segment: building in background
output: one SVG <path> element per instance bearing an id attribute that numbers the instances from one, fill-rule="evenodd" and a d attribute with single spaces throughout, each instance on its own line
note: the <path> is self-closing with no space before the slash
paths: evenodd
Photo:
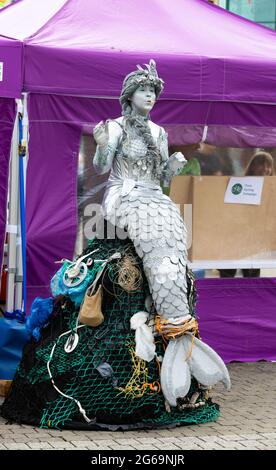
<path id="1" fill-rule="evenodd" d="M 210 2 L 218 5 L 232 12 L 251 20 L 263 25 L 272 29 L 276 29 L 276 0 L 209 0 Z"/>
<path id="2" fill-rule="evenodd" d="M 14 3 L 12 2 L 16 0 L 0 0 L 0 9 L 6 6 L 7 6 L 11 3 Z"/>

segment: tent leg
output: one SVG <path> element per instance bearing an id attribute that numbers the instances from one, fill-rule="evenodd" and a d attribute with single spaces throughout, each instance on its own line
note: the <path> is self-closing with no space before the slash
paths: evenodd
<path id="1" fill-rule="evenodd" d="M 18 210 L 18 231 L 16 249 L 16 263 L 17 267 L 15 279 L 15 305 L 14 307 L 15 311 L 20 311 L 22 308 L 22 296 L 23 276 L 22 255 L 22 243 L 21 239 L 20 220 L 20 214 Z"/>
<path id="2" fill-rule="evenodd" d="M 17 270 L 15 282 L 15 311 L 21 311 L 26 313 L 26 275 L 25 256 L 23 256 L 23 250 L 25 250 L 25 245 L 23 248 L 22 241 L 22 222 L 24 226 L 23 229 L 25 232 L 25 225 L 21 219 L 22 212 L 23 208 L 21 208 L 21 212 L 18 210 L 18 229 L 19 231 L 17 239 Z M 23 171 L 23 175 L 21 175 L 20 182 L 20 186 L 26 187 L 27 152 L 28 134 L 29 124 L 28 120 L 27 105 L 27 95 L 25 92 L 23 95 L 23 108 L 22 113 L 23 131 L 22 140 L 21 144 L 26 147 L 26 152 L 23 156 L 19 156 L 22 160 L 20 161 L 21 171 Z M 24 197 L 24 201 L 21 201 L 21 205 L 25 205 L 25 194 L 24 189 L 21 188 L 21 197 Z M 24 239 L 25 244 L 25 236 Z"/>
<path id="3" fill-rule="evenodd" d="M 16 248 L 18 229 L 18 218 L 19 194 L 18 190 L 19 184 L 19 173 L 18 150 L 19 129 L 18 126 L 18 109 L 20 101 L 16 99 L 17 103 L 17 111 L 13 133 L 11 151 L 10 176 L 9 186 L 8 219 L 7 231 L 8 235 L 8 249 L 7 274 L 6 309 L 6 313 L 13 313 L 14 309 L 14 291 L 16 268 Z"/>

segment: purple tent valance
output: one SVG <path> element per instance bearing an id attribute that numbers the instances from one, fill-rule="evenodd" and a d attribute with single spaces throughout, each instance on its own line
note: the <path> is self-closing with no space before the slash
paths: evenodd
<path id="1" fill-rule="evenodd" d="M 22 70 L 22 64 L 23 44 L 19 41 L 3 37 L 0 36 L 0 97 L 7 98 L 20 98 L 23 85 Z"/>

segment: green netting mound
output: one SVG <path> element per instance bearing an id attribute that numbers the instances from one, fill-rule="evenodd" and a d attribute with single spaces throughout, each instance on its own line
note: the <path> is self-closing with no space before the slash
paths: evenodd
<path id="1" fill-rule="evenodd" d="M 100 326 L 93 328 L 85 325 L 78 329 L 79 341 L 77 347 L 70 353 L 65 352 L 64 347 L 70 333 L 74 327 L 79 310 L 69 296 L 60 296 L 55 298 L 53 311 L 49 322 L 41 331 L 40 341 L 31 340 L 25 347 L 22 360 L 18 369 L 9 394 L 2 407 L 2 415 L 9 420 L 39 426 L 43 428 L 100 429 L 118 430 L 137 429 L 145 429 L 204 423 L 216 420 L 219 415 L 219 407 L 204 395 L 197 382 L 193 380 L 188 396 L 191 397 L 195 391 L 199 391 L 199 399 L 204 401 L 204 405 L 193 409 L 167 408 L 160 387 L 160 364 L 157 358 L 148 363 L 137 359 L 134 354 L 135 348 L 135 332 L 130 329 L 130 318 L 136 312 L 145 310 L 145 301 L 149 293 L 147 281 L 143 273 L 141 260 L 137 256 L 130 240 L 103 240 L 93 239 L 83 254 L 98 248 L 97 258 L 105 259 L 116 251 L 130 254 L 135 258 L 142 277 L 140 287 L 130 294 L 118 284 L 118 270 L 115 262 L 109 263 L 102 277 L 104 322 Z M 196 295 L 192 273 L 188 270 L 187 275 L 190 312 L 194 316 Z M 155 341 L 159 358 L 164 355 L 166 345 L 159 336 Z"/>

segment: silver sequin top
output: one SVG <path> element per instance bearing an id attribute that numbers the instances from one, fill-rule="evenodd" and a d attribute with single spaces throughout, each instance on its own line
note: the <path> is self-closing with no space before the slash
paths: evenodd
<path id="1" fill-rule="evenodd" d="M 141 182 L 146 182 L 160 185 L 164 180 L 173 176 L 168 168 L 166 172 L 166 164 L 169 158 L 168 153 L 168 144 L 167 135 L 164 129 L 156 125 L 150 121 L 149 125 L 157 151 L 154 158 L 149 154 L 147 145 L 142 137 L 138 135 L 135 128 L 131 128 L 125 131 L 125 125 L 124 118 L 119 118 L 114 121 L 109 121 L 109 141 L 107 149 L 102 149 L 98 147 L 93 162 L 96 169 L 97 173 L 102 174 L 111 170 L 109 180 L 114 180 L 114 178 L 119 178 L 123 180 L 130 179 Z"/>

